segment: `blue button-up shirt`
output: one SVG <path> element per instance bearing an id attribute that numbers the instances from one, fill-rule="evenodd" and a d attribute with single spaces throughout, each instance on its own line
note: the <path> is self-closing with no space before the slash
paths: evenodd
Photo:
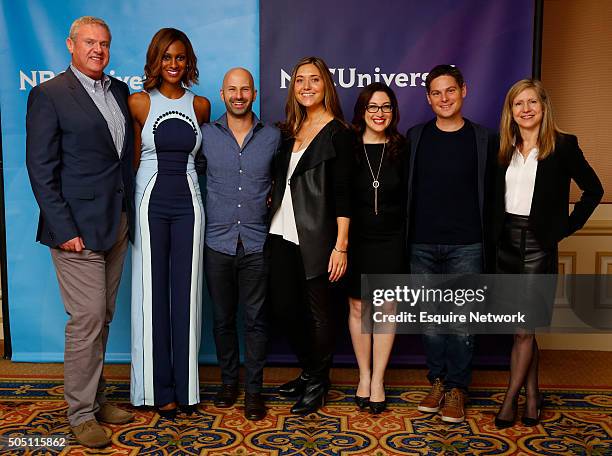
<path id="1" fill-rule="evenodd" d="M 246 254 L 262 252 L 268 231 L 268 209 L 266 201 L 271 188 L 273 159 L 280 146 L 280 133 L 277 128 L 263 123 L 253 114 L 253 126 L 245 138 L 241 148 L 228 126 L 226 113 L 217 120 L 202 126 L 202 153 L 206 163 L 206 227 L 205 242 L 210 249 L 229 255 L 235 255 L 239 238 L 242 243 Z"/>

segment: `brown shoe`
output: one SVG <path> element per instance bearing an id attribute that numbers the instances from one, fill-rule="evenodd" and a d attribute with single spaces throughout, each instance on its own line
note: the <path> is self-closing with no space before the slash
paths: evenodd
<path id="1" fill-rule="evenodd" d="M 445 394 L 444 403 L 441 413 L 442 417 L 441 416 L 442 421 L 450 423 L 459 423 L 464 421 L 465 417 L 465 399 L 464 392 L 457 388 L 453 388 Z"/>
<path id="2" fill-rule="evenodd" d="M 134 419 L 134 414 L 131 413 L 107 403 L 103 403 L 95 416 L 98 421 L 110 424 L 124 424 L 129 422 Z"/>
<path id="3" fill-rule="evenodd" d="M 433 413 L 438 412 L 442 403 L 444 399 L 444 386 L 441 379 L 437 378 L 434 382 L 430 391 L 424 399 L 420 402 L 418 406 L 418 410 L 422 412 Z"/>
<path id="4" fill-rule="evenodd" d="M 101 448 L 110 444 L 111 440 L 104 430 L 95 419 L 91 419 L 71 428 L 72 431 L 77 441 L 83 446 L 91 448 Z"/>

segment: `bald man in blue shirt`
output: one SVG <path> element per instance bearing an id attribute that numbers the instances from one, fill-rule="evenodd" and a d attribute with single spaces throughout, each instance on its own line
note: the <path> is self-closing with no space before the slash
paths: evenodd
<path id="1" fill-rule="evenodd" d="M 206 201 L 205 270 L 208 287 L 213 303 L 214 324 L 213 329 L 218 361 L 221 369 L 222 386 L 214 401 L 216 407 L 230 407 L 235 403 L 238 393 L 239 353 L 236 316 L 239 303 L 245 307 L 245 418 L 258 421 L 266 416 L 266 409 L 261 393 L 266 355 L 267 334 L 264 307 L 267 292 L 268 266 L 264 254 L 264 246 L 268 231 L 268 213 L 267 198 L 271 188 L 272 162 L 280 144 L 280 131 L 274 127 L 263 124 L 251 110 L 257 94 L 251 73 L 243 68 L 233 68 L 226 73 L 220 93 L 227 112 L 215 121 L 202 127 L 202 155 L 206 168 Z"/>

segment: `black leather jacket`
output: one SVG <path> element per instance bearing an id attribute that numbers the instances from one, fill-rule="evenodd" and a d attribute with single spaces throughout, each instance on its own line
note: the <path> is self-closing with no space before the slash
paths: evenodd
<path id="1" fill-rule="evenodd" d="M 350 217 L 350 164 L 351 136 L 344 124 L 338 120 L 332 120 L 318 133 L 307 148 L 297 165 L 289 183 L 301 253 L 307 280 L 327 273 L 330 254 L 337 239 L 337 217 Z M 274 178 L 275 184 L 272 191 L 272 203 L 270 215 L 272 218 L 281 205 L 286 187 L 287 172 L 295 138 L 284 138 L 274 168 Z"/>

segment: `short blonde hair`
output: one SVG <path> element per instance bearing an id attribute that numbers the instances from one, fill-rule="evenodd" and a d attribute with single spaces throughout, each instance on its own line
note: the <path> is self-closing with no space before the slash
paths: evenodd
<path id="1" fill-rule="evenodd" d="M 109 34 L 112 40 L 112 37 L 109 26 L 107 24 L 103 19 L 97 17 L 91 16 L 83 16 L 76 19 L 72 24 L 70 28 L 69 34 L 69 38 L 74 41 L 78 33 L 78 29 L 83 25 L 87 25 L 94 24 L 99 25 L 105 28 Z"/>

